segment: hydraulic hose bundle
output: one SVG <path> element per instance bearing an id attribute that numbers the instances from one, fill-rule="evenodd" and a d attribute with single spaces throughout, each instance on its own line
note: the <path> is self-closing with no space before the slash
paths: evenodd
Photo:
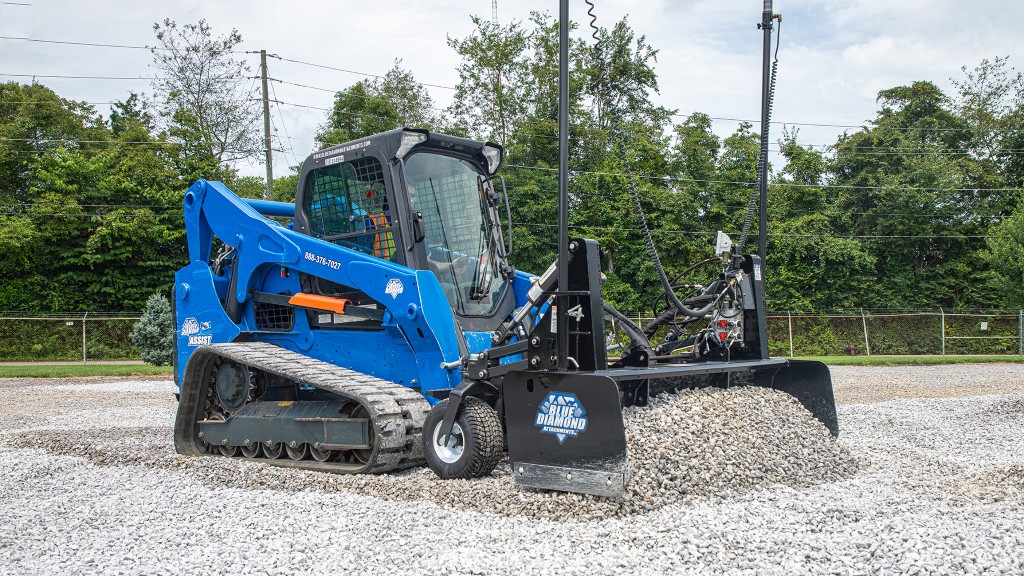
<path id="1" fill-rule="evenodd" d="M 609 131 L 611 140 L 623 162 L 624 175 L 647 251 L 663 288 L 661 297 L 668 301 L 669 307 L 641 330 L 623 315 L 606 304 L 605 308 L 626 332 L 634 346 L 649 347 L 649 340 L 662 325 L 673 323 L 683 317 L 680 328 L 704 318 L 710 313 L 732 287 L 732 283 L 717 280 L 709 284 L 697 298 L 704 304 L 691 306 L 679 298 L 662 264 L 648 225 L 634 178 L 631 161 L 628 155 L 624 133 L 620 128 L 621 117 L 616 113 L 617 101 L 609 107 L 610 118 Z M 740 252 L 747 240 L 758 201 L 758 193 L 767 171 L 768 130 L 778 68 L 778 37 L 766 96 L 766 113 L 761 132 L 760 145 L 756 179 L 739 241 L 736 245 L 736 252 Z M 607 86 L 606 69 L 599 29 L 596 24 L 595 6 L 592 0 L 585 0 L 588 9 L 599 69 L 599 87 Z M 719 259 L 715 258 L 704 261 L 688 268 L 680 276 L 702 265 Z M 679 337 L 674 332 L 670 337 Z"/>

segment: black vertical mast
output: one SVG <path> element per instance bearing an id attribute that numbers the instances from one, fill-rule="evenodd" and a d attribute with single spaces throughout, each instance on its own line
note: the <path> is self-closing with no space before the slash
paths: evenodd
<path id="1" fill-rule="evenodd" d="M 568 249 L 569 240 L 568 233 L 568 135 L 569 45 L 569 13 L 568 0 L 560 0 L 559 31 L 559 86 L 558 135 L 559 143 L 558 188 L 559 201 L 558 210 L 558 277 L 557 290 L 562 293 L 568 289 L 568 264 L 569 260 Z M 568 367 L 567 354 L 568 339 L 567 334 L 566 300 L 564 296 L 560 296 L 556 299 L 558 308 L 556 316 L 557 328 L 558 371 L 566 371 Z"/>
<path id="2" fill-rule="evenodd" d="M 770 75 L 771 37 L 773 25 L 773 0 L 764 0 L 761 28 L 763 33 L 762 105 L 761 114 L 761 153 L 759 169 L 760 174 L 759 187 L 759 212 L 758 252 L 763 268 L 766 264 L 767 217 L 768 165 L 767 157 L 770 111 L 769 93 L 770 87 Z"/>

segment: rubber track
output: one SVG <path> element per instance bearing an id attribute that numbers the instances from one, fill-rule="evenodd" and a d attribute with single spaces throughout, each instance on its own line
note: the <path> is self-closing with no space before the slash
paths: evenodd
<path id="1" fill-rule="evenodd" d="M 189 455 L 209 454 L 197 437 L 199 420 L 205 407 L 208 383 L 217 359 L 227 359 L 290 380 L 301 382 L 360 403 L 369 413 L 375 440 L 371 455 L 366 465 L 361 468 L 339 463 L 335 471 L 342 473 L 379 473 L 423 464 L 422 428 L 430 407 L 421 394 L 407 387 L 302 355 L 268 343 L 251 342 L 199 346 L 192 354 L 186 367 L 175 427 L 175 446 L 179 453 Z M 331 465 L 327 463 L 292 461 L 287 466 L 325 471 Z"/>

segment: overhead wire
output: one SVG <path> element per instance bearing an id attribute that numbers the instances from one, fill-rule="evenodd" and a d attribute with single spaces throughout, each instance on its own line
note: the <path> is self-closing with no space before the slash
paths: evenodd
<path id="1" fill-rule="evenodd" d="M 17 36 L 0 36 L 0 40 L 10 40 L 50 44 L 125 49 L 169 51 L 173 49 L 152 46 L 44 39 Z M 365 72 L 305 61 L 268 53 L 267 56 L 286 62 L 375 78 L 384 78 L 384 75 Z M 848 128 L 866 128 L 874 121 L 867 121 L 861 124 L 774 120 L 771 124 L 801 126 Z M 913 131 L 961 131 L 963 128 L 939 127 L 884 127 L 887 129 Z M 712 116 L 706 115 L 710 120 L 717 121 L 743 122 L 753 124 L 760 124 L 759 119 Z M 92 79 L 95 77 L 81 76 L 57 76 L 4 74 L 5 76 L 26 77 L 47 77 Z M 416 83 L 425 86 L 449 90 L 457 90 L 457 87 L 416 81 Z M 670 116 L 687 118 L 695 114 L 704 114 L 700 112 L 683 113 L 673 112 Z M 230 51 L 234 54 L 259 54 L 259 51 Z M 110 77 L 118 79 L 137 79 L 134 77 Z M 311 86 L 307 87 L 319 90 L 329 90 Z"/>
<path id="2" fill-rule="evenodd" d="M 169 51 L 172 49 L 147 46 L 100 43 L 70 41 L 32 38 L 27 37 L 9 36 L 0 36 L 0 40 L 14 40 L 38 43 L 95 47 L 130 49 L 157 50 L 160 51 Z"/>
<path id="3" fill-rule="evenodd" d="M 989 191 L 1024 191 L 1024 188 L 1016 187 L 986 188 L 938 188 L 899 186 L 900 187 L 865 185 L 845 185 L 824 183 L 819 185 L 813 184 L 802 184 L 780 180 L 776 180 L 776 186 L 782 186 L 808 188 L 864 189 L 922 191 L 972 192 Z M 655 180 L 746 186 L 755 184 L 751 181 L 736 181 L 712 179 L 702 179 L 666 176 L 657 176 L 634 174 L 634 177 Z M 615 172 L 579 170 L 570 170 L 570 174 L 581 174 L 616 177 L 622 177 L 623 174 Z M 503 164 L 503 168 L 543 171 L 550 172 L 558 170 L 555 168 L 509 164 Z"/>
<path id="4" fill-rule="evenodd" d="M 20 74 L 0 73 L 0 77 L 18 77 L 41 78 L 70 79 L 110 80 L 156 80 L 160 77 L 126 76 L 102 76 L 80 75 L 24 74 Z"/>
<path id="5" fill-rule="evenodd" d="M 275 107 L 284 129 L 286 138 L 288 139 L 292 157 L 293 165 L 297 165 L 299 164 L 294 151 L 294 144 L 287 128 L 287 124 L 281 111 L 280 107 Z M 270 86 L 271 92 L 275 100 L 277 100 L 276 90 L 271 82 Z"/>
<path id="6" fill-rule="evenodd" d="M 361 75 L 365 77 L 381 78 L 385 78 L 387 75 L 382 75 L 363 72 L 331 66 L 323 64 L 307 62 L 295 59 L 286 58 L 275 54 L 274 55 L 268 54 L 268 57 L 272 57 L 283 61 L 324 69 L 332 70 L 352 74 Z M 419 85 L 449 90 L 457 90 L 456 87 L 416 81 Z"/>
<path id="7" fill-rule="evenodd" d="M 786 237 L 815 238 L 822 237 L 856 239 L 981 239 L 994 237 L 989 235 L 857 235 L 820 234 L 769 233 L 767 237 Z M 617 227 L 611 226 L 572 225 L 568 228 L 578 229 L 620 231 L 629 232 L 643 232 L 640 228 Z M 691 235 L 696 236 L 715 236 L 718 232 L 651 228 L 651 232 Z M 549 228 L 557 228 L 556 224 L 552 224 L 518 221 L 513 221 L 513 225 Z M 733 231 L 728 234 L 735 234 L 739 231 Z M 757 237 L 757 233 L 750 236 Z"/>

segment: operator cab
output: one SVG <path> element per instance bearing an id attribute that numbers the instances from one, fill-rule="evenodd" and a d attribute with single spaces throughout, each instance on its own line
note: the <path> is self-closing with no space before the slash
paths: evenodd
<path id="1" fill-rule="evenodd" d="M 504 152 L 498 145 L 419 130 L 399 129 L 338 145 L 310 155 L 303 164 L 297 189 L 295 227 L 300 232 L 415 269 L 431 271 L 438 279 L 448 301 L 464 329 L 492 332 L 509 316 L 515 304 L 510 281 L 515 273 L 508 262 L 498 209 L 503 197 L 495 190 L 495 176 Z M 372 300 L 352 288 L 312 277 L 303 278 L 303 289 L 320 294 L 343 297 L 357 304 L 372 305 Z M 357 324 L 346 323 L 335 328 L 366 328 Z"/>

